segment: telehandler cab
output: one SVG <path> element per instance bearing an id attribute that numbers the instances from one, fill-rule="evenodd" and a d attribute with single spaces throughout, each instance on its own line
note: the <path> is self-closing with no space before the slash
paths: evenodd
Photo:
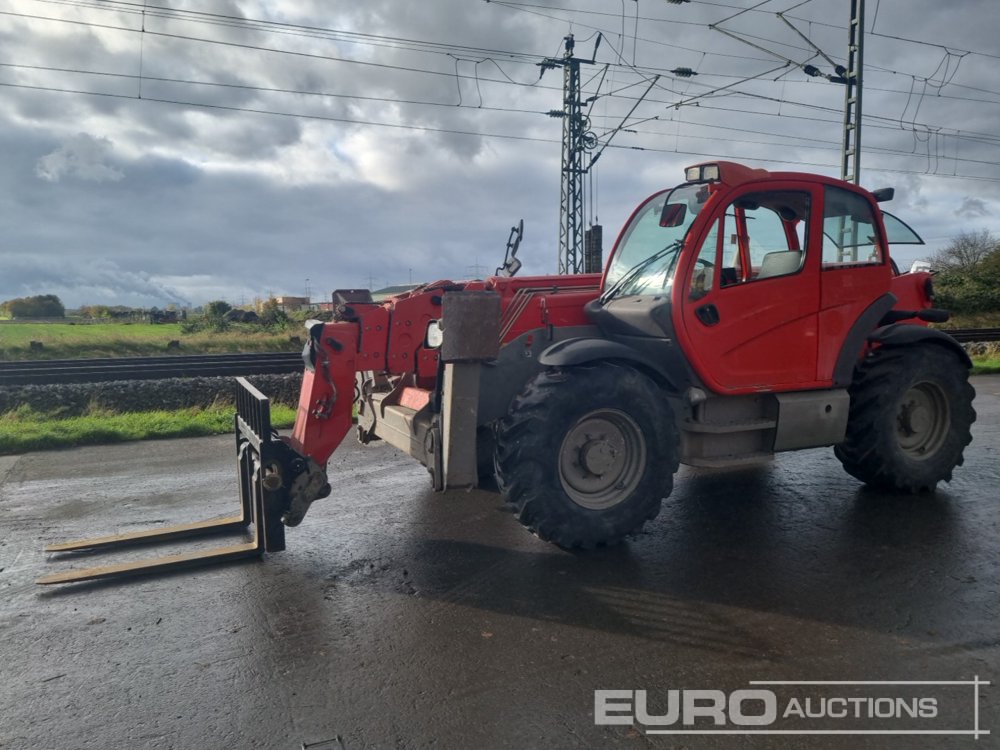
<path id="1" fill-rule="evenodd" d="M 284 526 L 297 526 L 312 502 L 329 494 L 326 462 L 353 426 L 361 443 L 383 439 L 426 465 L 436 490 L 476 486 L 483 475 L 491 475 L 523 524 L 540 537 L 566 548 L 616 543 L 657 515 L 680 463 L 704 467 L 732 467 L 766 461 L 776 452 L 830 445 L 850 475 L 879 489 L 911 493 L 931 490 L 960 464 L 975 416 L 967 353 L 951 337 L 925 325 L 948 317 L 935 307 L 930 273 L 898 273 L 889 257 L 890 243 L 923 243 L 910 228 L 878 207 L 893 191 L 870 192 L 837 179 L 803 173 L 771 172 L 719 161 L 689 167 L 683 185 L 653 194 L 634 211 L 617 240 L 603 274 L 532 277 L 497 276 L 471 282 L 436 281 L 376 304 L 365 291 L 342 290 L 333 322 L 310 322 L 297 420 L 289 436 L 279 436 L 270 427 L 268 399 L 239 378 L 235 425 L 242 513 L 231 518 L 51 546 L 50 551 L 101 548 L 253 526 L 252 540 L 229 547 L 46 576 L 38 583 L 65 583 L 253 555 L 284 548 Z"/>

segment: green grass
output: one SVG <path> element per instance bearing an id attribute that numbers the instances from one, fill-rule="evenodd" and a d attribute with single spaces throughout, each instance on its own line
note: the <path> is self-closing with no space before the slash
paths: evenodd
<path id="1" fill-rule="evenodd" d="M 275 333 L 263 331 L 258 326 L 234 324 L 226 332 L 201 332 L 189 334 L 181 333 L 181 324 L 117 323 L 32 323 L 0 322 L 0 360 L 49 359 L 127 356 L 153 356 L 171 353 L 184 354 L 287 351 L 297 351 L 301 346 L 290 343 L 289 336 L 300 333 L 297 329 L 290 332 Z M 180 341 L 180 349 L 167 352 L 167 343 L 173 340 Z M 31 350 L 30 341 L 40 341 L 44 347 L 40 350 Z"/>
<path id="2" fill-rule="evenodd" d="M 97 409 L 84 416 L 59 418 L 36 412 L 25 406 L 0 415 L 0 455 L 17 454 L 32 451 L 139 440 L 203 436 L 232 433 L 234 408 L 230 406 L 215 406 L 208 408 L 193 408 L 176 411 L 156 411 L 132 413 L 114 413 Z M 294 422 L 296 409 L 278 404 L 271 404 L 271 424 L 277 428 L 287 428 Z"/>
<path id="3" fill-rule="evenodd" d="M 1000 374 L 1000 358 L 973 358 L 972 374 Z"/>

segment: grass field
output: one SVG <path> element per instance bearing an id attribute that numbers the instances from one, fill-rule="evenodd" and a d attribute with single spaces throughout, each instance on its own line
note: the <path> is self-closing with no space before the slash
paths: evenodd
<path id="1" fill-rule="evenodd" d="M 1000 358 L 973 358 L 972 374 L 996 374 L 1000 373 Z"/>
<path id="2" fill-rule="evenodd" d="M 117 323 L 67 323 L 1 322 L 0 327 L 0 361 L 97 357 L 153 356 L 174 353 L 182 354 L 297 351 L 302 346 L 289 340 L 298 330 L 273 334 L 254 326 L 231 324 L 228 331 L 183 333 L 180 324 Z M 83 416 L 71 417 L 35 412 L 25 406 L 0 415 L 0 454 L 137 440 L 224 434 L 232 431 L 233 406 L 220 406 L 206 409 L 187 409 L 174 412 L 158 411 L 135 413 L 116 413 L 95 408 Z M 272 423 L 277 427 L 288 427 L 294 422 L 294 409 L 272 403 Z M 167 345 L 172 340 L 180 341 L 180 349 L 168 352 Z M 42 341 L 43 350 L 31 350 L 30 341 Z"/>
<path id="3" fill-rule="evenodd" d="M 55 418 L 23 407 L 0 415 L 0 455 L 25 453 L 23 452 L 138 440 L 204 436 L 231 433 L 233 429 L 233 409 L 230 405 L 203 409 L 195 408 L 173 411 L 157 411 L 130 413 L 115 413 L 97 410 L 83 416 L 64 418 Z M 296 409 L 278 404 L 271 404 L 271 424 L 277 428 L 288 428 L 294 421 Z"/>
<path id="4" fill-rule="evenodd" d="M 288 339 L 297 332 L 270 333 L 253 326 L 234 324 L 226 332 L 201 332 L 190 334 L 181 333 L 181 324 L 114 323 L 32 323 L 0 322 L 0 360 L 50 359 L 129 356 L 153 356 L 174 353 L 182 354 L 296 351 L 302 346 L 293 344 Z M 167 351 L 167 344 L 174 339 L 180 342 L 180 350 Z M 40 350 L 31 350 L 30 341 L 40 341 L 44 347 Z"/>

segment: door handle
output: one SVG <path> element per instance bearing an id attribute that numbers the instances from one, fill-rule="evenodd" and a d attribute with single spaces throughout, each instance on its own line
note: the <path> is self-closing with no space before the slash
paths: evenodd
<path id="1" fill-rule="evenodd" d="M 720 322 L 720 316 L 718 310 L 714 304 L 709 303 L 696 308 L 695 313 L 699 320 L 706 326 L 714 326 Z"/>

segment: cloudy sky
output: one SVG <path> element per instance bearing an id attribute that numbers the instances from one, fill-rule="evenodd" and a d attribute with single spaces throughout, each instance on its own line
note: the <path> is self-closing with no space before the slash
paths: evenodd
<path id="1" fill-rule="evenodd" d="M 577 55 L 589 58 L 601 33 L 595 64 L 582 66 L 591 130 L 602 144 L 624 121 L 588 178 L 587 220 L 604 224 L 607 247 L 632 208 L 651 192 L 681 182 L 683 166 L 719 156 L 763 168 L 839 174 L 843 86 L 802 72 L 807 63 L 828 74 L 845 61 L 850 0 L 736 0 L 672 2 L 665 0 L 200 0 L 1 0 L 0 10 L 0 298 L 57 293 L 66 304 L 197 305 L 219 297 L 237 304 L 273 293 L 327 298 L 332 289 L 484 275 L 500 263 L 510 226 L 524 218 L 523 272 L 554 272 L 557 260 L 561 122 L 545 113 L 561 108 L 562 71 L 542 71 L 538 62 L 562 54 L 563 36 L 574 34 Z M 862 185 L 898 188 L 891 209 L 925 237 L 928 249 L 899 251 L 901 265 L 934 251 L 962 230 L 997 230 L 1000 205 L 1000 18 L 994 0 L 867 0 Z M 670 71 L 686 68 L 698 74 L 686 78 Z"/>

